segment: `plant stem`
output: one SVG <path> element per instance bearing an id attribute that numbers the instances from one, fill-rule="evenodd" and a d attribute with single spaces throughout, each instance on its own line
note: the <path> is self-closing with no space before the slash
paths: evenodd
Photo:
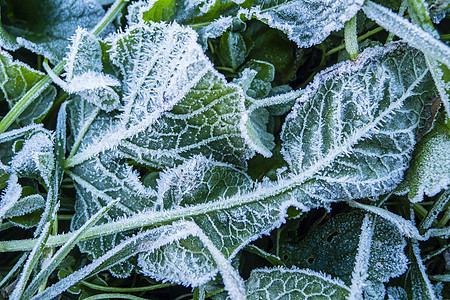
<path id="1" fill-rule="evenodd" d="M 50 76 L 46 75 L 37 83 L 20 99 L 0 122 L 0 133 L 5 132 L 10 126 L 22 113 L 50 84 L 52 80 L 51 80 Z M 59 74 L 62 72 L 65 61 L 61 61 L 53 70 L 54 74 Z"/>
<path id="2" fill-rule="evenodd" d="M 382 27 L 378 27 L 364 34 L 357 38 L 357 41 L 360 42 L 365 39 L 385 29 Z M 343 44 L 341 44 L 341 45 L 328 51 L 329 52 L 325 53 L 325 56 L 328 56 L 345 49 L 345 45 Z"/>
<path id="3" fill-rule="evenodd" d="M 125 6 L 128 1 L 129 3 L 129 0 L 116 0 L 114 4 L 110 7 L 108 11 L 94 29 L 92 29 L 91 33 L 95 36 L 97 36 L 102 32 L 104 28 L 110 24 L 119 14 Z"/>
<path id="4" fill-rule="evenodd" d="M 147 299 L 139 297 L 133 295 L 125 294 L 112 293 L 110 294 L 100 294 L 84 298 L 84 300 L 94 300 L 113 299 L 120 299 L 139 300 L 147 300 Z"/>
<path id="5" fill-rule="evenodd" d="M 150 291 L 158 289 L 166 288 L 167 287 L 176 286 L 176 284 L 168 283 L 159 284 L 142 287 L 125 288 L 117 287 L 102 286 L 85 281 L 81 281 L 81 284 L 92 289 L 101 291 L 106 292 L 120 292 L 124 293 L 141 292 Z"/>
<path id="6" fill-rule="evenodd" d="M 348 21 L 346 22 L 344 30 L 344 37 L 345 47 L 350 56 L 351 60 L 355 60 L 358 55 L 358 49 L 357 30 L 357 26 L 356 21 L 357 17 L 356 15 Z"/>
<path id="7" fill-rule="evenodd" d="M 401 16 L 403 16 L 406 10 L 407 6 L 407 0 L 403 0 L 399 9 L 398 15 Z M 393 40 L 394 36 L 394 34 L 390 32 L 386 40 L 385 44 L 387 44 Z"/>
<path id="8" fill-rule="evenodd" d="M 249 244 L 243 249 L 246 251 L 253 254 L 257 255 L 271 263 L 272 265 L 277 266 L 284 266 L 284 264 L 279 257 L 276 256 L 261 249 L 256 246 Z"/>

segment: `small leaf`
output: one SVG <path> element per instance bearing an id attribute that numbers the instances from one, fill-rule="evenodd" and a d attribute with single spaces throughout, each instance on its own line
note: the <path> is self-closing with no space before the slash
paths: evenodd
<path id="1" fill-rule="evenodd" d="M 314 298 L 327 299 L 345 299 L 349 294 L 349 289 L 342 281 L 332 278 L 324 274 L 305 269 L 306 270 L 296 269 L 274 268 L 272 269 L 259 269 L 253 270 L 249 278 L 246 283 L 248 294 L 248 299 L 310 299 Z"/>
<path id="2" fill-rule="evenodd" d="M 3 192 L 1 197 L 0 204 L 0 220 L 2 220 L 11 208 L 13 208 L 15 204 L 16 204 L 20 197 L 22 192 L 22 188 L 18 182 L 18 177 L 14 174 L 10 176 L 7 187 Z"/>
<path id="3" fill-rule="evenodd" d="M 224 66 L 230 67 L 235 70 L 246 60 L 247 55 L 251 48 L 251 40 L 247 39 L 239 33 L 231 31 L 227 31 L 221 36 L 220 41 L 218 52 L 218 57 Z"/>
<path id="4" fill-rule="evenodd" d="M 35 178 L 39 176 L 43 179 L 46 185 L 49 186 L 51 176 L 54 166 L 53 142 L 49 133 L 44 131 L 33 134 L 26 140 L 22 148 L 11 160 L 11 171 L 16 173 L 21 177 L 31 177 Z"/>
<path id="5" fill-rule="evenodd" d="M 35 84 L 45 76 L 45 74 L 35 70 L 21 62 L 13 61 L 13 58 L 6 52 L 0 50 L 0 99 L 7 101 L 10 108 L 14 106 Z M 27 125 L 39 121 L 43 118 L 50 108 L 56 95 L 56 89 L 52 86 L 48 86 L 37 97 L 29 107 L 28 106 L 18 119 L 21 125 Z"/>
<path id="6" fill-rule="evenodd" d="M 66 72 L 65 74 L 67 83 L 62 83 L 62 87 L 66 92 L 79 95 L 83 99 L 88 101 L 96 105 L 107 112 L 117 108 L 120 104 L 119 94 L 112 88 L 120 86 L 119 80 L 112 76 L 103 73 L 102 52 L 100 42 L 95 36 L 83 29 L 78 29 L 74 37 L 68 54 L 67 55 L 65 67 Z"/>
<path id="7" fill-rule="evenodd" d="M 450 130 L 444 122 L 444 118 L 440 118 L 435 123 L 435 127 L 426 135 L 420 141 L 416 148 L 416 152 L 411 166 L 406 175 L 405 181 L 408 183 L 409 191 L 408 197 L 412 203 L 423 201 L 424 194 L 430 197 L 435 195 L 450 185 L 450 158 L 448 154 L 450 150 Z"/>

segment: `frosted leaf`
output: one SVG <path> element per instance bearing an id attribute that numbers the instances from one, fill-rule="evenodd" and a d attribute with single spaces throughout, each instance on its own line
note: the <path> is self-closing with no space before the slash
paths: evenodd
<path id="1" fill-rule="evenodd" d="M 352 273 L 351 278 L 351 282 L 349 299 L 360 299 L 362 296 L 363 290 L 367 285 L 367 280 L 369 276 L 368 272 L 369 270 L 369 262 L 371 254 L 371 247 L 373 238 L 374 230 L 373 218 L 366 214 L 362 222 L 361 229 L 361 233 L 359 237 L 359 242 L 357 252 L 355 259 L 355 264 Z"/>
<path id="2" fill-rule="evenodd" d="M 120 86 L 119 80 L 108 74 L 103 74 L 102 51 L 100 41 L 92 34 L 83 29 L 79 28 L 74 36 L 66 58 L 65 71 L 66 82 L 62 81 L 59 83 L 64 90 L 71 94 L 76 94 L 82 98 L 96 105 L 106 111 L 110 111 L 119 107 L 120 103 L 120 98 L 117 92 L 112 88 Z"/>
<path id="3" fill-rule="evenodd" d="M 71 153 L 65 164 L 72 169 L 68 173 L 76 183 L 78 195 L 73 225 L 76 229 L 91 215 L 113 199 L 121 198 L 120 203 L 113 208 L 100 223 L 109 223 L 123 217 L 128 217 L 138 212 L 153 211 L 158 208 L 155 191 L 143 185 L 136 171 L 127 164 L 127 158 L 149 167 L 171 165 L 181 162 L 198 153 L 204 153 L 219 160 L 230 161 L 242 166 L 252 153 L 241 136 L 239 125 L 244 98 L 242 91 L 239 87 L 226 83 L 225 79 L 216 72 L 196 41 L 196 34 L 191 30 L 175 24 L 139 24 L 129 27 L 127 31 L 112 38 L 110 56 L 112 64 L 116 66 L 121 79 L 122 95 L 120 108 L 108 113 L 85 101 L 75 99 L 70 106 L 71 116 L 69 120 L 74 138 Z M 126 236 L 120 234 L 82 243 L 82 249 L 98 257 Z M 116 275 L 125 276 L 132 269 L 129 265 L 122 270 L 114 271 Z"/>
<path id="4" fill-rule="evenodd" d="M 35 84 L 45 76 L 45 74 L 35 70 L 23 63 L 18 61 L 14 61 L 10 54 L 4 51 L 0 50 L 0 99 L 5 99 L 8 103 L 9 107 L 12 108 Z M 18 120 L 22 126 L 41 120 L 50 108 L 56 95 L 56 89 L 52 86 L 43 87 L 42 93 L 38 95 L 31 105 L 27 107 Z"/>
<path id="5" fill-rule="evenodd" d="M 270 116 L 266 107 L 273 104 L 264 99 L 253 99 L 256 98 L 263 98 L 271 91 L 271 84 L 275 75 L 275 69 L 273 65 L 264 61 L 251 60 L 243 66 L 244 69 L 239 73 L 239 77 L 232 81 L 241 87 L 246 94 L 247 99 L 246 104 L 247 108 L 241 121 L 241 130 L 246 139 L 248 144 L 252 145 L 253 150 L 257 148 L 259 153 L 266 157 L 272 156 L 271 151 L 275 145 L 273 134 L 268 132 L 267 126 Z"/>
<path id="6" fill-rule="evenodd" d="M 359 203 L 355 201 L 348 201 L 349 204 L 354 207 L 360 208 L 375 214 L 388 221 L 392 224 L 399 230 L 401 234 L 407 237 L 422 240 L 427 238 L 422 237 L 419 232 L 415 225 L 411 221 L 404 219 L 404 218 L 385 209 L 378 207 Z"/>
<path id="7" fill-rule="evenodd" d="M 103 270 L 108 269 L 117 264 L 125 261 L 136 254 L 143 253 L 149 253 L 169 243 L 186 238 L 191 235 L 200 236 L 202 241 L 205 242 L 205 247 L 215 252 L 212 246 L 196 225 L 189 222 L 182 221 L 171 225 L 162 226 L 139 233 L 123 241 L 115 247 L 91 263 L 58 282 L 32 298 L 33 299 L 50 299 L 63 292 L 71 286 L 89 276 L 94 275 Z M 244 292 L 242 279 L 238 276 L 236 271 L 232 269 L 230 264 L 225 259 L 217 263 L 222 266 L 223 276 L 227 281 L 225 285 L 231 295 L 236 299 L 244 299 L 242 296 Z M 220 260 L 220 254 L 215 253 L 212 255 Z"/>
<path id="8" fill-rule="evenodd" d="M 271 27 L 284 31 L 292 41 L 296 42 L 299 47 L 307 48 L 320 43 L 328 37 L 331 32 L 342 29 L 347 21 L 354 17 L 365 1 L 359 0 L 320 1 L 312 0 L 305 1 L 293 0 L 288 1 L 270 0 L 255 0 L 252 8 L 246 9 L 242 9 L 238 12 L 243 15 L 248 19 L 254 17 L 266 23 Z"/>
<path id="9" fill-rule="evenodd" d="M 423 30 L 419 27 L 411 23 L 405 19 L 399 16 L 390 10 L 382 6 L 371 1 L 366 1 L 363 7 L 363 9 L 368 18 L 370 18 L 389 31 L 403 39 L 412 46 L 422 51 L 427 55 L 445 64 L 450 68 L 450 47 L 433 37 L 433 35 Z"/>
<path id="10" fill-rule="evenodd" d="M 78 229 L 93 215 L 99 210 L 115 199 L 120 199 L 120 202 L 113 207 L 98 223 L 108 223 L 123 217 L 132 215 L 136 212 L 155 209 L 156 192 L 142 184 L 137 173 L 122 159 L 118 158 L 111 153 L 107 154 L 106 153 L 99 156 L 99 157 L 74 168 L 68 173 L 72 178 L 76 184 L 77 198 L 75 209 L 75 213 L 71 225 L 72 229 Z M 99 257 L 111 249 L 121 241 L 129 237 L 133 233 L 118 233 L 93 240 L 78 243 L 79 247 L 81 251 L 89 253 L 95 258 Z M 126 262 L 116 265 L 111 271 L 117 276 L 122 277 L 126 276 L 132 271 L 133 267 L 130 263 Z"/>
<path id="11" fill-rule="evenodd" d="M 172 165 L 194 154 L 202 152 L 206 155 L 212 155 L 217 159 L 240 164 L 253 154 L 241 136 L 239 125 L 243 103 L 242 91 L 234 85 L 226 83 L 225 79 L 215 70 L 196 42 L 196 35 L 192 30 L 176 25 L 157 24 L 145 25 L 141 24 L 130 27 L 125 33 L 118 35 L 113 39 L 110 54 L 112 63 L 117 66 L 122 82 L 121 114 L 114 112 L 110 117 L 113 124 L 99 128 L 96 140 L 83 139 L 75 155 L 67 160 L 69 166 L 77 165 L 105 151 L 113 149 L 145 165 Z M 105 117 L 92 115 L 98 119 Z"/>
<path id="12" fill-rule="evenodd" d="M 101 19 L 105 13 L 101 5 L 95 0 L 33 0 L 31 1 L 24 1 L 14 2 L 14 10 L 25 12 L 19 16 L 14 16 L 9 25 L 4 25 L 4 29 L 12 36 L 16 38 L 17 43 L 30 50 L 49 59 L 52 63 L 56 63 L 62 59 L 66 49 L 69 44 L 69 39 L 80 26 L 91 30 Z M 24 19 L 24 15 L 33 17 Z"/>
<path id="13" fill-rule="evenodd" d="M 18 182 L 18 179 L 16 175 L 12 174 L 9 179 L 8 184 L 6 188 L 2 193 L 0 203 L 0 220 L 2 220 L 10 209 L 16 204 L 20 197 L 22 192 L 22 188 Z"/>
<path id="14" fill-rule="evenodd" d="M 49 133 L 44 131 L 34 134 L 25 141 L 21 149 L 12 159 L 10 165 L 12 172 L 16 173 L 21 177 L 32 177 L 41 176 L 47 186 L 50 184 L 50 179 L 54 166 L 53 142 Z"/>
<path id="15" fill-rule="evenodd" d="M 435 127 L 426 135 L 422 138 L 417 146 L 414 158 L 411 166 L 406 175 L 405 182 L 408 183 L 409 189 L 408 197 L 413 203 L 422 201 L 424 194 L 431 197 L 435 195 L 450 185 L 450 158 L 448 154 L 450 150 L 450 132 L 447 126 L 443 122 L 444 118 L 440 118 L 439 123 L 435 121 Z"/>
<path id="16" fill-rule="evenodd" d="M 41 195 L 37 194 L 32 194 L 27 196 L 20 198 L 10 210 L 5 214 L 5 218 L 8 218 L 10 222 L 11 222 L 17 226 L 24 228 L 31 228 L 35 226 L 39 223 L 40 217 L 44 209 L 45 205 L 45 199 Z M 24 194 L 26 190 L 24 190 L 23 193 Z"/>
<path id="17" fill-rule="evenodd" d="M 311 179 L 302 186 L 302 190 L 310 196 L 324 201 L 371 197 L 387 193 L 395 188 L 400 181 L 406 168 L 415 143 L 415 133 L 419 122 L 423 104 L 435 94 L 434 86 L 423 56 L 402 44 L 392 44 L 386 48 L 370 48 L 363 52 L 355 61 L 342 63 L 322 72 L 306 90 L 286 119 L 281 135 L 284 157 L 295 174 L 309 174 Z"/>
<path id="18" fill-rule="evenodd" d="M 256 299 L 337 299 L 345 299 L 349 294 L 349 288 L 340 280 L 331 278 L 327 275 L 306 269 L 299 269 L 273 268 L 271 269 L 257 269 L 252 271 L 249 278 L 246 283 L 247 291 L 249 300 Z"/>
<path id="19" fill-rule="evenodd" d="M 229 165 L 209 160 L 202 156 L 196 156 L 179 166 L 161 173 L 158 183 L 158 203 L 163 208 L 162 213 L 169 215 L 175 213 L 177 209 L 199 206 L 203 204 L 220 205 L 220 199 L 241 194 L 252 187 L 252 181 L 247 175 Z M 140 257 L 140 265 L 145 268 L 145 272 L 158 279 L 192 285 L 200 285 L 206 282 L 217 273 L 217 265 L 213 257 L 198 234 L 194 234 L 194 236 L 181 241 L 176 241 L 152 253 L 148 253 Z M 219 250 L 228 258 L 235 255 L 238 248 L 245 244 L 245 240 L 257 233 L 256 228 L 251 228 L 258 225 L 252 223 L 259 212 L 251 207 L 243 207 L 236 210 L 231 209 L 227 210 L 221 209 L 217 212 L 212 212 L 206 215 L 194 214 L 193 220 Z M 271 226 L 268 224 L 261 224 L 258 226 Z"/>
<path id="20" fill-rule="evenodd" d="M 18 200 L 14 205 L 5 215 L 6 218 L 10 218 L 15 217 L 22 216 L 38 210 L 43 209 L 45 205 L 45 201 L 43 197 L 41 195 L 37 194 L 33 194 L 24 197 Z"/>
<path id="21" fill-rule="evenodd" d="M 378 218 L 374 221 L 373 234 L 371 240 L 368 226 L 362 226 L 364 215 L 361 211 L 356 211 L 346 214 L 338 214 L 323 225 L 313 230 L 302 240 L 298 244 L 286 243 L 280 243 L 280 256 L 288 266 L 293 265 L 318 271 L 325 270 L 330 276 L 341 278 L 349 287 L 357 277 L 368 280 L 372 282 L 387 282 L 390 278 L 399 276 L 406 271 L 408 261 L 404 253 L 406 242 L 398 230 L 386 220 Z M 362 264 L 368 263 L 367 268 Z"/>

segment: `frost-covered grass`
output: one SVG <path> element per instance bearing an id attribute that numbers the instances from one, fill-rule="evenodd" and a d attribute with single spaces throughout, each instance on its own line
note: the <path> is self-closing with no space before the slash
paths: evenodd
<path id="1" fill-rule="evenodd" d="M 1 1 L 0 52 L 1 121 L 0 128 L 0 299 L 317 299 L 450 299 L 450 221 L 450 127 L 449 123 L 450 63 L 449 31 L 450 5 L 447 1 L 405 0 L 401 1 L 337 0 L 236 1 L 124 0 Z"/>

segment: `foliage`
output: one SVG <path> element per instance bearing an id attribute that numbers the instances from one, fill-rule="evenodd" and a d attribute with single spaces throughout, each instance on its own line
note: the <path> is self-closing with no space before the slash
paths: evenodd
<path id="1" fill-rule="evenodd" d="M 429 299 L 448 298 L 450 214 L 449 171 L 450 127 L 449 123 L 450 51 L 448 39 L 449 6 L 445 1 L 281 0 L 274 1 L 150 0 L 16 1 L 4 0 L 0 2 L 0 90 L 2 117 L 0 124 L 0 286 L 2 299 L 93 299 L 114 298 L 137 299 L 173 299 L 181 297 L 221 299 Z"/>

